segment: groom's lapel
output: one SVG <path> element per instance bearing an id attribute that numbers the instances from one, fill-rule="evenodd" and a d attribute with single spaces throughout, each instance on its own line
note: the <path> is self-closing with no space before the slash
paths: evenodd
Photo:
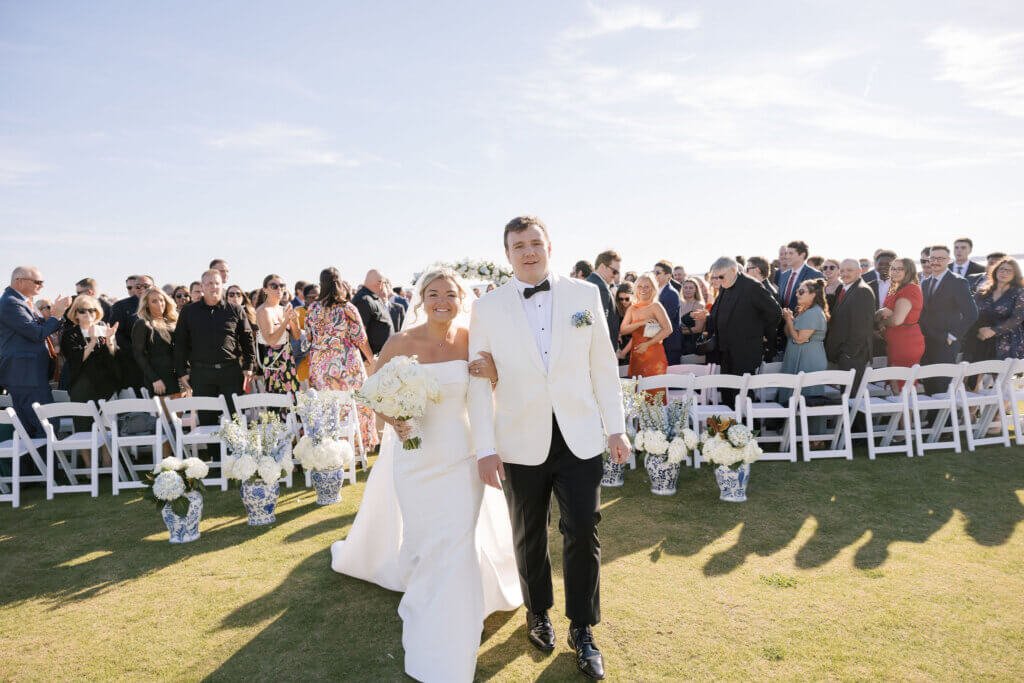
<path id="1" fill-rule="evenodd" d="M 545 373 L 543 362 L 524 310 L 520 295 L 514 284 L 510 282 L 503 286 L 506 290 L 504 302 L 504 307 L 507 314 L 506 318 L 514 329 L 520 345 L 524 348 L 526 354 L 541 373 Z"/>
<path id="2" fill-rule="evenodd" d="M 570 304 L 568 300 L 570 293 L 569 288 L 561 277 L 552 274 L 550 277 L 552 282 L 552 345 L 549 366 L 553 367 L 559 356 L 564 338 L 566 327 L 563 323 L 563 318 L 568 319 L 569 313 L 567 313 Z"/>

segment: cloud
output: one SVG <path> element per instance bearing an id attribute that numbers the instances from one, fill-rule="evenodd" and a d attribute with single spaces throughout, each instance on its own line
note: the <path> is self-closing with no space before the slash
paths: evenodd
<path id="1" fill-rule="evenodd" d="M 32 160 L 10 156 L 0 150 L 0 185 L 9 186 L 20 186 L 33 184 L 36 175 L 52 169 L 48 165 Z"/>
<path id="2" fill-rule="evenodd" d="M 936 79 L 958 84 L 963 88 L 967 102 L 973 106 L 984 108 L 1010 116 L 1024 118 L 1024 32 L 994 34 L 977 32 L 962 28 L 947 26 L 933 31 L 925 40 L 926 45 L 939 52 L 941 67 Z"/>
<path id="3" fill-rule="evenodd" d="M 634 29 L 640 29 L 656 31 L 677 30 L 691 30 L 700 26 L 700 15 L 696 12 L 680 12 L 669 14 L 659 9 L 635 5 L 610 8 L 603 8 L 589 3 L 588 10 L 591 19 L 586 25 L 570 28 L 561 35 L 568 40 L 580 40 L 617 33 Z"/>
<path id="4" fill-rule="evenodd" d="M 225 133 L 210 140 L 209 144 L 215 148 L 237 151 L 251 155 L 255 160 L 256 167 L 262 170 L 276 170 L 289 167 L 320 166 L 350 167 L 359 165 L 359 161 L 344 158 L 330 147 L 328 135 L 320 129 L 294 126 L 282 123 L 261 123 L 242 130 Z"/>

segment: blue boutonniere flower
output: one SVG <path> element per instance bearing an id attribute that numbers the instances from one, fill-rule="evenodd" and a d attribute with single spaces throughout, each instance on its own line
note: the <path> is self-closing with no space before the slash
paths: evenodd
<path id="1" fill-rule="evenodd" d="M 580 328 L 590 326 L 594 324 L 594 318 L 592 312 L 588 309 L 572 314 L 572 322 L 575 327 Z"/>

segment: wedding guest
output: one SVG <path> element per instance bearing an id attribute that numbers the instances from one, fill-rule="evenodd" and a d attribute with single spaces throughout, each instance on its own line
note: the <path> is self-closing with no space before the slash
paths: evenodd
<path id="1" fill-rule="evenodd" d="M 35 308 L 40 318 L 45 321 L 47 319 L 51 316 L 51 305 L 48 299 L 42 298 L 44 299 L 37 299 L 34 303 Z"/>
<path id="2" fill-rule="evenodd" d="M 91 278 L 84 278 L 75 283 L 76 295 L 87 295 L 96 299 L 99 295 L 97 283 L 95 279 Z M 106 324 L 110 324 L 111 320 L 111 305 L 101 299 L 97 299 L 97 301 L 103 312 L 102 321 Z"/>
<path id="3" fill-rule="evenodd" d="M 691 315 L 694 310 L 707 310 L 700 289 L 695 278 L 690 278 L 681 283 L 681 295 L 680 318 L 682 346 L 681 351 L 682 356 L 696 354 L 697 341 L 704 330 L 705 320 L 695 320 Z"/>
<path id="4" fill-rule="evenodd" d="M 256 310 L 249 295 L 236 285 L 232 285 L 227 288 L 225 297 L 228 303 L 239 305 L 242 309 L 250 325 L 251 329 L 256 330 L 258 326 L 256 315 Z"/>
<path id="5" fill-rule="evenodd" d="M 708 357 L 708 362 L 718 362 L 723 374 L 740 375 L 757 372 L 764 358 L 773 356 L 777 330 L 781 317 L 780 304 L 757 281 L 739 272 L 736 260 L 721 256 L 711 267 L 712 282 L 720 285 L 719 294 L 710 312 L 695 311 L 690 315 L 696 320 L 706 320 L 706 331 L 714 337 L 715 352 Z M 737 391 L 724 389 L 721 397 L 730 405 L 734 404 Z"/>
<path id="6" fill-rule="evenodd" d="M 310 374 L 309 367 L 309 357 L 307 353 L 299 363 L 297 369 L 297 377 L 300 383 L 304 386 L 308 386 Z M 303 290 L 303 301 L 307 302 L 311 305 L 319 298 L 320 290 L 318 284 L 307 284 Z M 298 317 L 298 326 L 305 337 L 304 344 L 308 349 L 308 333 L 306 333 L 306 321 L 308 314 L 309 306 L 304 306 L 297 309 Z"/>
<path id="7" fill-rule="evenodd" d="M 160 290 L 153 288 L 145 292 L 140 302 L 131 336 L 133 354 L 137 365 L 141 368 L 145 385 L 153 396 L 173 396 L 181 393 L 174 361 L 173 337 L 179 315 L 177 308 L 172 300 Z"/>
<path id="8" fill-rule="evenodd" d="M 931 268 L 929 255 L 930 251 L 930 247 L 925 247 L 921 252 L 919 261 L 920 265 L 919 283 L 923 290 L 925 283 L 925 281 L 931 277 Z"/>
<path id="9" fill-rule="evenodd" d="M 223 284 L 220 271 L 211 269 L 202 275 L 203 299 L 188 305 L 182 310 L 175 330 L 174 343 L 175 364 L 181 388 L 198 396 L 225 396 L 230 412 L 234 412 L 232 394 L 241 394 L 253 375 L 256 366 L 254 334 L 245 313 L 238 304 L 228 302 L 223 295 Z M 217 413 L 204 411 L 199 414 L 201 425 L 216 425 L 220 419 Z"/>
<path id="10" fill-rule="evenodd" d="M 390 299 L 392 287 L 390 281 L 386 278 L 382 278 L 379 288 L 378 293 L 381 300 L 387 308 L 392 322 L 392 326 L 395 331 L 401 330 L 404 323 L 405 315 L 405 309 L 392 303 Z M 482 289 L 478 288 L 477 298 L 482 295 Z"/>
<path id="11" fill-rule="evenodd" d="M 779 289 L 780 294 L 779 301 L 781 307 L 796 310 L 796 291 L 799 285 L 805 281 L 824 277 L 822 272 L 806 264 L 806 260 L 809 254 L 809 248 L 805 241 L 796 240 L 786 244 L 786 262 L 789 268 L 788 272 L 784 273 L 780 276 Z"/>
<path id="12" fill-rule="evenodd" d="M 298 309 L 306 306 L 303 292 L 305 287 L 310 283 L 305 282 L 307 281 L 299 280 L 295 282 L 295 292 L 294 297 L 291 301 L 293 309 Z"/>
<path id="13" fill-rule="evenodd" d="M 663 343 L 664 349 L 669 365 L 676 365 L 680 363 L 682 351 L 682 333 L 679 309 L 680 305 L 679 293 L 670 285 L 673 266 L 668 260 L 662 260 L 655 264 L 653 272 L 658 288 L 657 299 L 666 312 L 671 326 L 668 336 Z M 637 292 L 639 297 L 639 288 Z"/>
<path id="14" fill-rule="evenodd" d="M 1007 257 L 1007 254 L 1002 252 L 992 252 L 986 256 L 987 263 L 986 268 L 986 272 L 989 270 L 1003 259 Z"/>
<path id="15" fill-rule="evenodd" d="M 617 317 L 620 321 L 624 319 L 626 312 L 633 303 L 634 288 L 632 283 L 628 282 L 624 282 L 615 289 L 615 304 Z M 621 335 L 620 329 L 620 335 L 615 346 L 620 365 L 628 365 L 629 353 L 626 347 L 630 341 L 631 335 Z"/>
<path id="16" fill-rule="evenodd" d="M 823 256 L 812 256 L 807 259 L 807 264 L 814 269 L 821 270 L 823 264 L 825 260 Z"/>
<path id="17" fill-rule="evenodd" d="M 938 245 L 931 248 L 929 255 L 932 276 L 922 289 L 924 302 L 919 322 L 921 330 L 925 338 L 925 352 L 921 359 L 922 364 L 955 363 L 960 352 L 962 343 L 968 331 L 978 318 L 978 309 L 966 280 L 948 269 L 950 254 L 948 246 Z M 943 390 L 941 379 L 925 381 L 929 395 Z"/>
<path id="18" fill-rule="evenodd" d="M 744 271 L 748 276 L 761 283 L 764 288 L 774 296 L 777 296 L 778 292 L 771 279 L 772 267 L 765 258 L 758 256 L 753 256 L 748 258 L 745 266 Z M 694 282 L 700 285 L 704 284 L 699 280 L 694 278 Z"/>
<path id="19" fill-rule="evenodd" d="M 796 310 L 782 309 L 781 313 L 784 323 L 787 342 L 783 357 L 782 373 L 793 374 L 823 371 L 829 367 L 824 344 L 829 324 L 829 312 L 824 293 L 825 281 L 822 277 L 801 282 L 796 293 Z M 824 385 L 803 388 L 801 395 L 811 399 L 824 396 Z M 811 418 L 808 428 L 812 434 L 821 434 L 824 418 Z M 777 401 L 784 405 L 792 395 L 792 389 L 778 389 Z M 860 300 L 861 296 L 854 294 Z"/>
<path id="20" fill-rule="evenodd" d="M 229 279 L 229 268 L 227 262 L 223 259 L 213 259 L 210 263 L 208 269 L 217 270 L 221 276 L 222 288 L 227 286 Z"/>
<path id="21" fill-rule="evenodd" d="M 891 285 L 889 280 L 891 263 L 897 258 L 896 253 L 887 249 L 883 249 L 876 252 L 874 263 L 874 277 L 869 280 L 865 277 L 865 282 L 867 282 L 875 295 L 877 302 L 884 302 L 887 297 Z"/>
<path id="22" fill-rule="evenodd" d="M 979 313 L 977 335 L 976 360 L 1003 360 L 1009 358 L 1024 358 L 1024 282 L 1020 266 L 1014 258 L 1005 257 L 997 264 L 984 284 L 980 287 L 976 297 Z"/>
<path id="23" fill-rule="evenodd" d="M 360 315 L 370 348 L 374 355 L 379 354 L 384 344 L 394 333 L 394 325 L 387 307 L 378 294 L 382 277 L 377 269 L 371 269 L 367 273 L 363 284 L 352 298 L 352 303 Z M 371 360 L 372 356 L 366 359 Z"/>
<path id="24" fill-rule="evenodd" d="M 296 313 L 290 302 L 282 306 L 284 290 L 286 286 L 281 277 L 271 273 L 264 278 L 260 305 L 256 308 L 257 334 L 257 342 L 264 345 L 265 349 L 260 360 L 267 392 L 281 394 L 298 391 L 297 366 L 293 353 L 291 340 L 297 340 L 301 336 Z"/>
<path id="25" fill-rule="evenodd" d="M 846 259 L 839 264 L 840 286 L 834 295 L 834 304 L 823 308 L 830 315 L 824 347 L 827 358 L 841 370 L 855 369 L 856 373 L 853 391 L 857 390 L 866 368 L 872 360 L 876 306 L 875 297 L 870 287 L 864 283 L 861 276 L 859 262 L 853 259 Z"/>
<path id="26" fill-rule="evenodd" d="M 779 247 L 777 262 L 777 264 L 773 264 L 775 271 L 773 274 L 773 283 L 778 290 L 783 275 L 788 273 L 790 269 L 788 262 L 788 256 L 789 250 L 787 244 L 784 244 Z"/>
<path id="27" fill-rule="evenodd" d="M 166 283 L 161 288 L 163 292 L 173 299 L 173 294 L 176 288 L 174 284 L 170 283 Z"/>
<path id="28" fill-rule="evenodd" d="M 576 262 L 571 272 L 571 277 L 577 279 L 587 279 L 592 273 L 594 269 L 588 261 L 585 260 L 581 260 Z"/>
<path id="29" fill-rule="evenodd" d="M 132 295 L 115 303 L 111 308 L 110 318 L 111 324 L 117 327 L 116 359 L 120 370 L 121 389 L 131 388 L 137 392 L 144 384 L 142 372 L 135 360 L 132 350 L 131 334 L 136 321 L 140 298 L 142 294 L 154 286 L 154 279 L 148 275 L 136 275 L 134 289 Z"/>
<path id="30" fill-rule="evenodd" d="M 51 358 L 50 366 L 47 375 L 51 381 L 59 381 L 61 369 L 63 362 L 60 352 L 60 340 L 63 328 L 70 325 L 66 319 L 62 321 L 62 328 L 48 337 L 49 343 L 56 353 L 56 357 Z M 44 321 L 52 316 L 52 307 L 51 302 L 47 299 L 37 299 L 34 305 L 40 319 Z"/>
<path id="31" fill-rule="evenodd" d="M 51 305 L 51 317 L 45 320 L 41 319 L 32 308 L 32 300 L 44 287 L 43 276 L 37 267 L 19 266 L 13 270 L 9 285 L 0 297 L 0 383 L 11 396 L 13 407 L 30 437 L 42 437 L 42 428 L 32 407 L 33 403 L 53 403 L 49 381 L 51 362 L 56 356 L 50 337 L 61 328 L 60 320 L 71 303 L 70 297 L 58 296 Z"/>
<path id="32" fill-rule="evenodd" d="M 390 299 L 391 302 L 400 306 L 408 313 L 409 300 L 402 295 L 403 291 L 401 287 L 393 287 L 393 293 Z M 486 290 L 490 292 L 490 289 Z"/>
<path id="33" fill-rule="evenodd" d="M 131 275 L 126 278 L 125 285 L 127 292 L 128 296 L 134 295 L 135 291 L 135 285 L 136 275 Z"/>
<path id="34" fill-rule="evenodd" d="M 919 321 L 923 305 L 923 295 L 919 284 L 914 260 L 910 258 L 897 258 L 890 266 L 890 291 L 877 316 L 885 331 L 887 354 L 887 365 L 894 367 L 912 367 L 920 363 L 925 347 L 925 340 L 919 325 Z"/>
<path id="35" fill-rule="evenodd" d="M 867 259 L 863 258 L 859 260 L 859 265 L 862 276 L 866 275 L 871 269 L 871 261 Z"/>
<path id="36" fill-rule="evenodd" d="M 633 271 L 627 271 L 623 276 L 623 280 L 632 284 L 635 284 L 637 277 L 637 273 Z"/>
<path id="37" fill-rule="evenodd" d="M 310 373 L 310 387 L 319 390 L 325 389 L 357 392 L 362 386 L 368 370 L 372 371 L 374 354 L 368 342 L 360 314 L 350 300 L 350 289 L 341 281 L 338 269 L 331 267 L 320 272 L 320 295 L 309 306 L 306 318 L 306 328 L 310 343 L 309 361 Z M 360 402 L 357 407 L 363 448 L 368 451 L 379 443 L 374 412 Z"/>
<path id="38" fill-rule="evenodd" d="M 191 302 L 197 302 L 203 298 L 202 283 L 199 281 L 193 281 L 189 286 L 189 290 L 190 294 Z"/>
<path id="39" fill-rule="evenodd" d="M 824 259 L 821 269 L 825 277 L 826 283 L 826 301 L 829 305 L 831 311 L 834 307 L 837 291 L 844 285 L 840 278 L 840 263 L 835 259 Z M 861 271 L 858 263 L 858 276 L 860 276 Z"/>
<path id="40" fill-rule="evenodd" d="M 644 273 L 638 277 L 636 284 L 636 299 L 627 311 L 620 328 L 620 333 L 632 335 L 626 349 L 630 357 L 628 373 L 630 377 L 665 375 L 669 364 L 663 343 L 673 332 L 668 315 L 664 307 L 656 298 L 658 287 L 654 276 L 650 273 Z M 664 398 L 664 390 L 648 392 L 653 396 Z M 674 290 L 669 290 L 676 296 Z"/>
<path id="41" fill-rule="evenodd" d="M 597 287 L 599 291 L 604 315 L 606 319 L 610 335 L 613 350 L 618 351 L 621 319 L 614 303 L 614 294 L 612 288 L 615 276 L 619 274 L 621 266 L 621 258 L 614 250 L 609 250 L 599 253 L 594 263 L 594 270 L 588 275 L 584 279 Z"/>
<path id="42" fill-rule="evenodd" d="M 680 265 L 676 265 L 673 269 L 672 274 L 672 279 L 678 286 L 677 291 L 681 292 L 682 285 L 686 281 L 687 277 L 686 272 L 684 267 Z"/>
<path id="43" fill-rule="evenodd" d="M 172 298 L 175 304 L 176 308 L 179 312 L 186 305 L 192 301 L 188 288 L 184 286 L 176 286 L 173 291 Z"/>
<path id="44" fill-rule="evenodd" d="M 115 357 L 117 341 L 118 322 L 108 327 L 101 322 L 102 310 L 95 298 L 88 295 L 79 295 L 67 311 L 67 316 L 73 325 L 63 333 L 61 347 L 65 362 L 65 372 L 67 376 L 69 398 L 76 403 L 109 399 L 120 390 L 119 378 L 120 366 Z M 93 421 L 90 417 L 74 417 L 75 432 L 91 431 Z"/>
<path id="45" fill-rule="evenodd" d="M 986 272 L 986 268 L 980 264 L 974 262 L 970 260 L 970 255 L 973 250 L 973 241 L 967 237 L 962 237 L 954 241 L 954 261 L 949 264 L 949 269 L 964 278 L 970 280 L 972 276 L 984 276 Z"/>

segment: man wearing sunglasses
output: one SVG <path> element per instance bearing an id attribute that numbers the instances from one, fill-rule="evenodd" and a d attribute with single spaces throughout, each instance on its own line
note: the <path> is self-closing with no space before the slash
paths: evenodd
<path id="1" fill-rule="evenodd" d="M 680 312 L 681 306 L 681 299 L 672 279 L 673 264 L 665 259 L 654 264 L 653 272 L 659 289 L 658 300 L 664 307 L 673 328 L 672 333 L 663 341 L 663 345 L 669 365 L 678 365 L 681 361 L 683 343 Z"/>
<path id="2" fill-rule="evenodd" d="M 621 258 L 614 250 L 607 250 L 599 254 L 595 260 L 595 270 L 583 279 L 597 286 L 600 294 L 603 311 L 607 321 L 613 350 L 618 351 L 619 345 L 619 331 L 621 322 L 619 319 L 613 296 L 612 286 L 620 271 L 621 265 Z"/>
<path id="3" fill-rule="evenodd" d="M 0 297 L 0 382 L 11 395 L 13 406 L 26 431 L 33 437 L 42 436 L 42 428 L 31 406 L 36 402 L 43 404 L 54 401 L 49 384 L 49 373 L 51 361 L 56 355 L 48 337 L 60 329 L 60 320 L 70 304 L 70 297 L 59 296 L 51 303 L 51 316 L 44 320 L 33 308 L 32 299 L 40 293 L 44 284 L 43 276 L 36 267 L 22 266 L 14 269 L 9 286 Z"/>
<path id="4" fill-rule="evenodd" d="M 140 299 L 146 291 L 154 286 L 154 279 L 148 275 L 129 276 L 128 281 L 133 281 L 132 295 L 116 302 L 111 307 L 109 320 L 111 325 L 117 325 L 116 339 L 117 343 L 116 359 L 121 376 L 120 381 L 121 389 L 132 388 L 137 391 L 145 385 L 144 376 L 135 359 L 132 345 L 131 332 L 138 317 L 137 313 Z"/>

